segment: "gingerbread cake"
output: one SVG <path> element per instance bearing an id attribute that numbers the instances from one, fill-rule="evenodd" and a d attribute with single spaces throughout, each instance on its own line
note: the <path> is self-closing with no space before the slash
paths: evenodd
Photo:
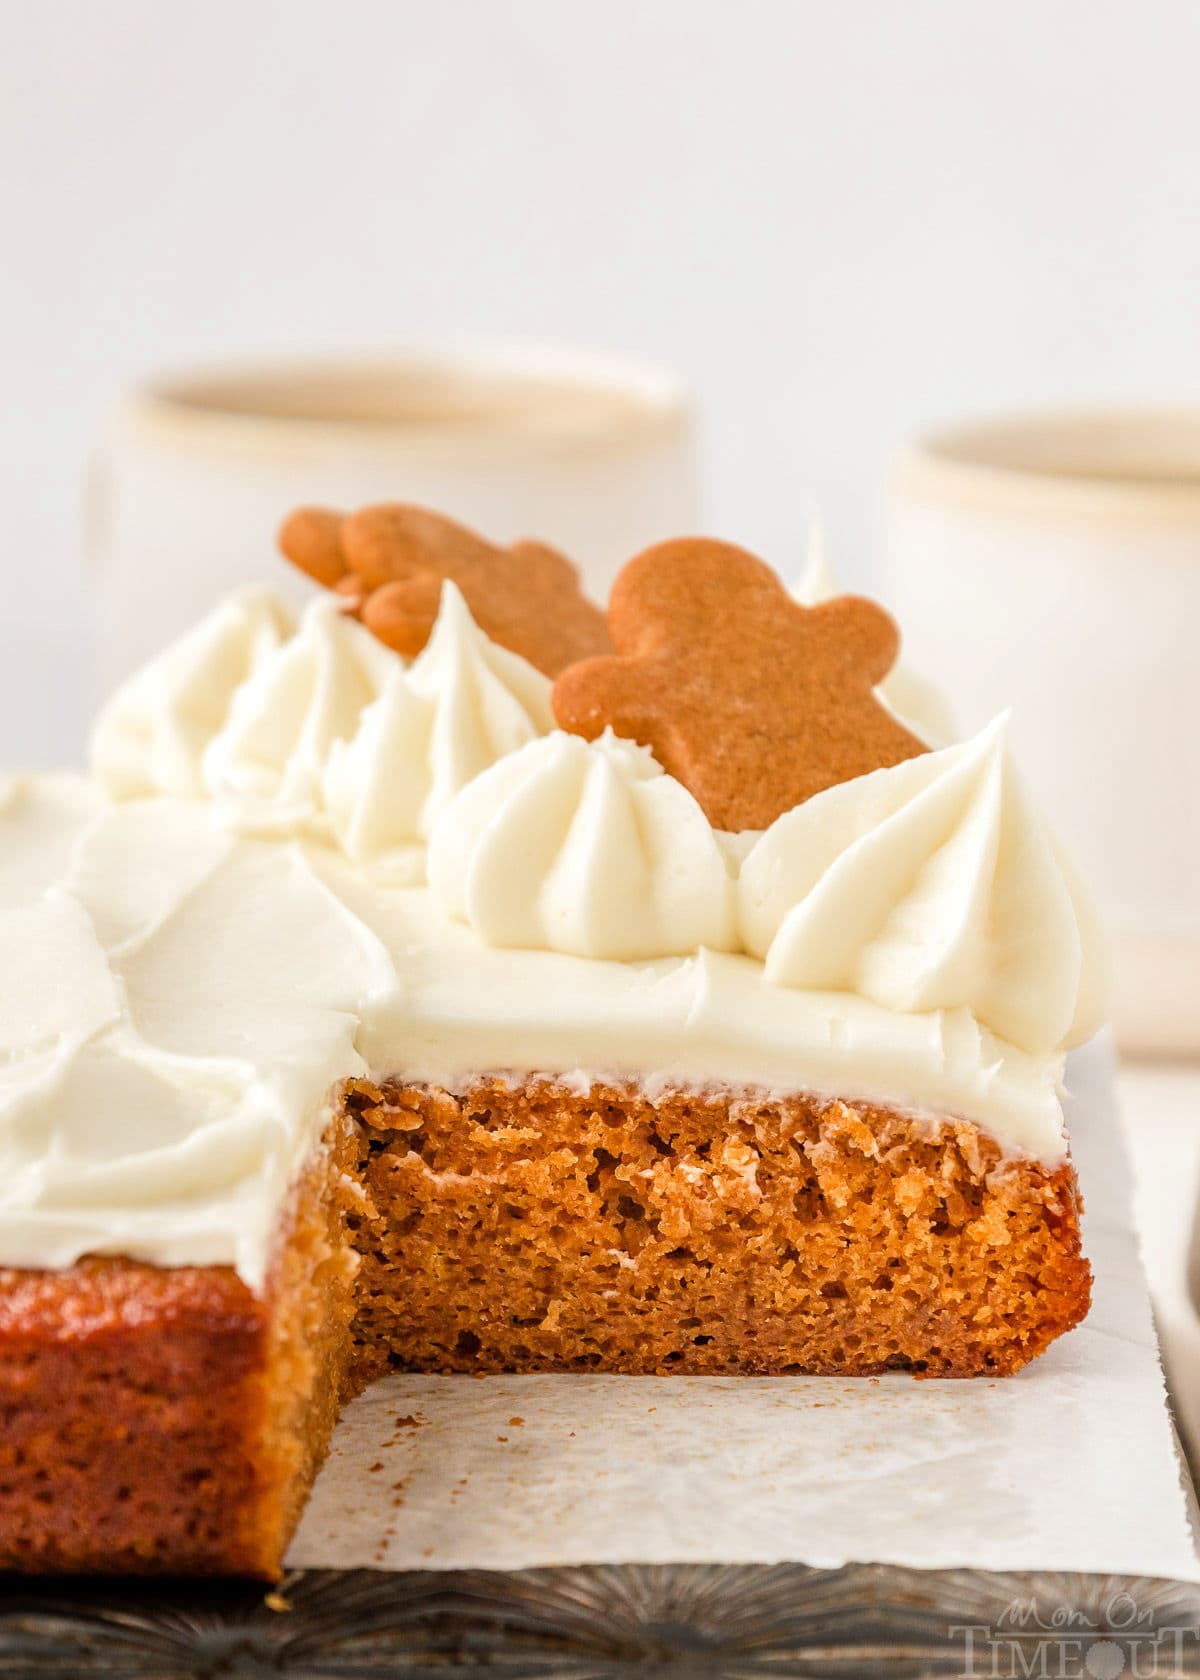
<path id="1" fill-rule="evenodd" d="M 630 560 L 603 614 L 581 595 L 570 563 L 540 543 L 498 548 L 435 515 L 396 505 L 352 515 L 303 509 L 284 526 L 283 549 L 313 584 L 302 611 L 263 590 L 238 594 L 126 684 L 98 720 L 91 774 L 0 780 L 0 1566 L 28 1570 L 276 1573 L 345 1397 L 384 1371 L 1002 1375 L 1018 1371 L 1086 1313 L 1090 1286 L 1060 1096 L 1064 1052 L 1100 1022 L 1102 967 L 1084 897 L 1010 763 L 1004 718 L 957 744 L 900 705 L 894 625 L 865 599 L 797 600 L 761 561 L 728 545 L 688 539 Z"/>

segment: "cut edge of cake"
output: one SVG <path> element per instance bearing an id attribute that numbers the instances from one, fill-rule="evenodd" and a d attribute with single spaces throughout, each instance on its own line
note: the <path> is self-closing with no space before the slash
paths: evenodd
<path id="1" fill-rule="evenodd" d="M 229 1267 L 161 1268 L 123 1259 L 87 1259 L 61 1272 L 0 1272 L 0 1566 L 27 1572 L 222 1573 L 275 1579 L 345 1399 L 390 1369 L 429 1373 L 578 1372 L 660 1374 L 1004 1376 L 1020 1369 L 1087 1313 L 1091 1272 L 1080 1251 L 1078 1190 L 1072 1166 L 1007 1155 L 973 1123 L 835 1098 L 710 1088 L 646 1093 L 633 1081 L 579 1084 L 541 1075 L 480 1077 L 458 1092 L 400 1081 L 348 1080 L 325 1134 L 288 1201 L 266 1290 L 256 1297 Z"/>
<path id="2" fill-rule="evenodd" d="M 354 1175 L 358 1149 L 355 1128 L 339 1108 L 287 1200 L 265 1288 L 258 1295 L 228 1266 L 161 1267 L 121 1257 L 88 1257 L 61 1271 L 0 1269 L 0 1567 L 30 1573 L 235 1574 L 274 1580 L 350 1386 L 352 1284 L 358 1265 L 347 1222 L 361 1198 Z"/>

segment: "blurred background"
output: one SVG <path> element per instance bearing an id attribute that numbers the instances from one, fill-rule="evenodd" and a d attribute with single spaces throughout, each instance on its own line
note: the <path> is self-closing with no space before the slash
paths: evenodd
<path id="1" fill-rule="evenodd" d="M 1200 382 L 1200 10 L 1186 0 L 1098 6 L 1094 0 L 749 0 L 640 0 L 635 4 L 391 0 L 5 1 L 0 56 L 0 196 L 7 249 L 0 270 L 0 464 L 6 513 L 0 655 L 0 762 L 51 762 L 80 756 L 90 698 L 91 623 L 80 537 L 85 472 L 119 392 L 147 371 L 235 357 L 462 341 L 566 344 L 663 363 L 680 373 L 697 398 L 703 519 L 791 570 L 800 564 L 810 501 L 820 505 L 840 577 L 869 584 L 877 552 L 886 470 L 900 442 L 935 420 L 1045 404 L 1194 397 Z"/>

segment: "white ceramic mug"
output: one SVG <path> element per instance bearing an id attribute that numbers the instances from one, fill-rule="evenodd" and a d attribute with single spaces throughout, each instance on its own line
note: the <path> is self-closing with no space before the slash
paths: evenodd
<path id="1" fill-rule="evenodd" d="M 115 416 L 94 471 L 88 534 L 102 622 L 101 659 L 104 690 L 201 615 L 220 595 L 246 582 L 267 581 L 286 591 L 296 583 L 275 550 L 275 531 L 290 508 L 306 502 L 349 508 L 380 500 L 411 500 L 444 511 L 498 541 L 534 535 L 559 546 L 580 565 L 589 591 L 602 600 L 615 570 L 643 545 L 693 527 L 696 517 L 691 411 L 678 382 L 663 372 L 568 353 L 503 351 L 393 354 L 353 361 L 305 361 L 234 367 L 154 380 L 129 394 Z"/>
<path id="2" fill-rule="evenodd" d="M 1013 702 L 1015 747 L 1057 829 L 1082 866 L 1109 930 L 1114 954 L 1114 1019 L 1123 1047 L 1154 1053 L 1200 1053 L 1200 412 L 1132 411 L 1039 416 L 948 429 L 918 442 L 900 461 L 891 502 L 882 591 L 903 625 L 907 654 L 948 686 L 967 730 Z"/>

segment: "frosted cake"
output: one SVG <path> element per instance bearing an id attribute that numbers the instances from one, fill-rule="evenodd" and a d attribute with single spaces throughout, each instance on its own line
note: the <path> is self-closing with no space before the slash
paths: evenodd
<path id="1" fill-rule="evenodd" d="M 760 561 L 724 544 L 674 542 L 629 562 L 604 615 L 581 597 L 568 563 L 540 544 L 497 549 L 437 516 L 395 506 L 344 517 L 306 509 L 284 528 L 284 549 L 315 583 L 299 611 L 265 590 L 233 597 L 124 686 L 98 719 L 90 776 L 14 776 L 0 782 L 0 1564 L 23 1570 L 276 1572 L 344 1397 L 383 1370 L 1007 1375 L 1084 1316 L 1090 1294 L 1060 1092 L 1064 1053 L 1102 1018 L 1102 966 L 1086 901 L 1009 760 L 1004 718 L 962 743 L 910 710 L 928 691 L 894 672 L 895 632 L 878 607 L 813 586 L 797 602 Z"/>

